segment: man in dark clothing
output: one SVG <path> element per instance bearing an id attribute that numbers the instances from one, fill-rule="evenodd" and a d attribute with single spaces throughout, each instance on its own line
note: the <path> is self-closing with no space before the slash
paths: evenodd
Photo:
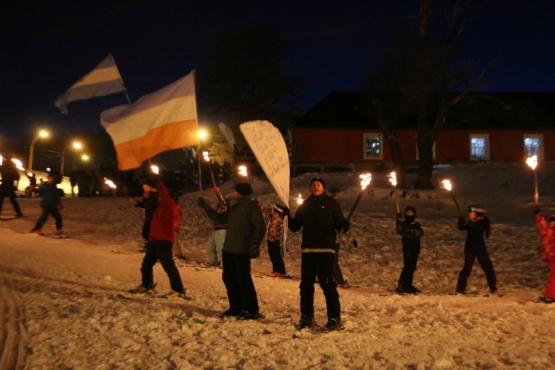
<path id="1" fill-rule="evenodd" d="M 213 223 L 214 230 L 207 243 L 205 248 L 208 255 L 209 260 L 203 264 L 208 267 L 221 267 L 222 250 L 228 226 L 229 208 L 227 202 L 224 200 L 220 200 L 217 205 L 217 209 L 215 210 L 207 204 L 203 197 L 199 197 L 197 204 L 203 210 L 206 215 Z"/>
<path id="2" fill-rule="evenodd" d="M 14 183 L 19 181 L 20 177 L 17 168 L 12 160 L 12 158 L 9 154 L 2 162 L 2 166 L 0 166 L 0 172 L 2 179 L 0 187 L 0 214 L 1 214 L 3 202 L 5 197 L 9 197 L 17 217 L 23 217 L 20 207 L 16 199 L 15 188 Z"/>
<path id="3" fill-rule="evenodd" d="M 50 214 L 54 217 L 56 225 L 56 235 L 61 237 L 64 235 L 63 231 L 62 218 L 59 209 L 63 209 L 59 194 L 59 192 L 55 180 L 55 174 L 49 173 L 47 177 L 47 181 L 42 183 L 38 188 L 37 191 L 42 197 L 40 205 L 42 209 L 42 213 L 31 232 L 37 234 L 42 234 L 41 228 Z"/>
<path id="4" fill-rule="evenodd" d="M 347 232 L 349 228 L 349 223 L 344 216 L 340 204 L 334 199 L 325 193 L 325 181 L 321 178 L 315 178 L 310 181 L 311 196 L 300 206 L 295 215 L 288 224 L 289 229 L 294 232 L 302 229 L 302 247 L 300 297 L 301 318 L 297 328 L 300 329 L 314 326 L 314 286 L 317 277 L 326 299 L 327 313 L 328 320 L 326 326 L 326 330 L 338 330 L 342 328 L 340 314 L 340 308 L 339 295 L 337 291 L 337 284 L 334 280 L 334 261 L 336 237 L 341 230 Z"/>
<path id="5" fill-rule="evenodd" d="M 417 267 L 417 263 L 419 256 L 421 246 L 420 243 L 420 239 L 423 235 L 423 230 L 420 224 L 415 220 L 416 216 L 416 208 L 411 206 L 405 207 L 404 220 L 402 220 L 401 212 L 397 214 L 396 228 L 396 232 L 402 236 L 403 264 L 403 268 L 399 278 L 396 293 L 401 294 L 419 294 L 420 290 L 413 286 L 413 279 L 414 273 Z"/>
<path id="6" fill-rule="evenodd" d="M 150 226 L 152 218 L 158 205 L 158 194 L 156 188 L 148 182 L 143 183 L 143 195 L 140 201 L 130 197 L 130 201 L 134 206 L 145 209 L 145 215 L 142 228 L 142 236 L 144 240 L 144 250 L 145 252 L 148 243 L 149 237 Z"/>
<path id="7" fill-rule="evenodd" d="M 229 309 L 223 313 L 222 317 L 234 316 L 242 320 L 261 319 L 256 292 L 251 275 L 251 264 L 250 259 L 258 258 L 260 254 L 260 246 L 266 230 L 265 223 L 260 205 L 251 198 L 252 188 L 249 183 L 238 183 L 235 188 L 237 200 L 236 204 L 231 207 L 229 212 L 228 225 L 222 253 L 223 271 L 222 278 L 227 290 Z"/>

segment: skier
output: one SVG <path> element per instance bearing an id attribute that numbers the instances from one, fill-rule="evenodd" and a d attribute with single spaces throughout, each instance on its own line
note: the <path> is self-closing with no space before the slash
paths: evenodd
<path id="1" fill-rule="evenodd" d="M 542 250 L 541 259 L 547 262 L 550 272 L 549 279 L 545 286 L 544 295 L 538 298 L 540 302 L 549 303 L 555 303 L 555 214 L 550 215 L 547 220 L 545 218 L 541 213 L 539 206 L 534 210 L 536 224 L 542 239 Z"/>
<path id="2" fill-rule="evenodd" d="M 270 212 L 264 211 L 264 216 L 267 221 L 266 236 L 269 257 L 272 264 L 272 270 L 270 275 L 275 277 L 282 278 L 287 277 L 286 270 L 282 255 L 283 249 L 282 242 L 284 231 L 284 212 L 285 206 L 274 204 Z"/>
<path id="3" fill-rule="evenodd" d="M 47 176 L 47 181 L 42 183 L 37 190 L 38 194 L 42 197 L 40 204 L 42 209 L 42 213 L 32 230 L 29 232 L 37 234 L 42 234 L 42 227 L 50 214 L 54 217 L 56 225 L 56 236 L 63 237 L 64 235 L 62 217 L 59 210 L 64 208 L 59 196 L 59 190 L 55 182 L 55 175 L 49 172 Z"/>
<path id="4" fill-rule="evenodd" d="M 413 286 L 413 279 L 414 273 L 417 267 L 417 263 L 420 251 L 420 239 L 423 235 L 423 231 L 419 223 L 415 221 L 416 215 L 416 207 L 409 206 L 405 208 L 403 221 L 401 213 L 397 213 L 396 232 L 402 236 L 403 264 L 403 268 L 397 284 L 396 294 L 419 294 L 420 290 Z"/>
<path id="5" fill-rule="evenodd" d="M 155 211 L 157 207 L 158 199 L 158 194 L 155 186 L 146 181 L 143 185 L 143 192 L 142 199 L 139 201 L 133 198 L 130 198 L 130 201 L 134 206 L 145 209 L 144 210 L 145 215 L 142 228 L 142 235 L 144 242 L 144 246 L 141 250 L 141 252 L 146 252 L 149 236 L 150 224 Z"/>
<path id="6" fill-rule="evenodd" d="M 477 259 L 486 276 L 488 285 L 491 293 L 493 294 L 497 292 L 496 277 L 492 263 L 489 257 L 484 238 L 489 238 L 491 228 L 489 218 L 485 215 L 486 211 L 484 207 L 480 205 L 472 205 L 468 207 L 468 220 L 465 220 L 464 216 L 459 217 L 458 224 L 458 229 L 462 231 L 467 231 L 467 234 L 464 251 L 465 257 L 464 265 L 459 274 L 456 290 L 458 294 L 466 294 L 467 281 L 472 269 L 474 261 Z"/>
<path id="7" fill-rule="evenodd" d="M 214 231 L 211 235 L 206 245 L 205 249 L 208 255 L 209 260 L 203 264 L 208 267 L 221 267 L 222 255 L 222 251 L 227 231 L 229 212 L 227 201 L 219 199 L 216 210 L 209 206 L 203 198 L 199 196 L 197 204 L 202 209 L 206 215 L 213 223 Z"/>

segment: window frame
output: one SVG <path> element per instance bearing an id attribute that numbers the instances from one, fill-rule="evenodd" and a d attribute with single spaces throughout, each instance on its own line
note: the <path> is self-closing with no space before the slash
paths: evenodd
<path id="1" fill-rule="evenodd" d="M 523 154 L 525 158 L 526 158 L 530 156 L 527 152 L 527 148 L 525 142 L 526 139 L 534 138 L 535 139 L 539 139 L 539 144 L 537 156 L 538 156 L 538 160 L 543 160 L 544 158 L 544 147 L 543 134 L 523 134 L 522 140 L 523 148 Z"/>
<path id="2" fill-rule="evenodd" d="M 363 156 L 364 160 L 383 160 L 383 151 L 384 145 L 383 140 L 383 136 L 381 133 L 377 132 L 371 132 L 367 133 L 364 133 L 363 138 Z M 373 138 L 378 138 L 379 142 L 379 152 L 380 154 L 376 156 L 369 156 L 367 153 L 366 147 L 367 143 L 367 139 L 372 137 Z"/>
<path id="3" fill-rule="evenodd" d="M 489 134 L 481 134 L 477 133 L 475 134 L 469 134 L 469 156 L 471 161 L 485 161 L 490 160 L 490 151 Z M 474 138 L 479 138 L 484 139 L 485 145 L 485 157 L 482 158 L 473 156 L 473 152 L 472 139 L 476 139 Z"/>

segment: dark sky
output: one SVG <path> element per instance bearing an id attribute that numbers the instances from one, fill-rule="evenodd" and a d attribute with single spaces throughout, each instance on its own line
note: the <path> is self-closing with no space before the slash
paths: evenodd
<path id="1" fill-rule="evenodd" d="M 102 110 L 125 102 L 123 94 L 68 104 L 69 115 L 63 116 L 53 104 L 54 99 L 91 70 L 109 53 L 113 55 L 132 100 L 163 87 L 197 68 L 194 63 L 208 45 L 208 37 L 212 30 L 238 26 L 268 25 L 278 29 L 294 43 L 288 54 L 301 73 L 309 76 L 311 84 L 300 104 L 304 111 L 309 109 L 331 91 L 362 89 L 361 78 L 370 71 L 376 59 L 386 52 L 395 34 L 408 26 L 407 16 L 417 10 L 414 0 L 286 0 L 228 1 L 200 0 L 109 0 L 50 1 L 3 0 L 0 4 L 0 138 L 17 139 L 32 135 L 39 127 L 47 127 L 57 133 L 83 129 L 102 131 L 98 116 Z M 503 58 L 489 75 L 488 91 L 555 91 L 555 0 L 472 0 L 472 10 L 467 13 L 467 44 L 466 55 L 486 63 L 503 53 Z"/>

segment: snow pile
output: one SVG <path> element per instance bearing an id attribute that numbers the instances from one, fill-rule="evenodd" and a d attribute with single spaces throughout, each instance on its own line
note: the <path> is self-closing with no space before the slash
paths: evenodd
<path id="1" fill-rule="evenodd" d="M 185 369 L 200 368 L 285 369 L 347 369 L 386 368 L 390 369 L 505 368 L 542 369 L 553 367 L 555 341 L 549 324 L 555 319 L 555 306 L 533 302 L 542 292 L 548 273 L 545 263 L 539 260 L 540 241 L 532 220 L 533 176 L 522 164 L 481 164 L 437 167 L 437 179 L 450 178 L 461 208 L 473 203 L 485 204 L 492 222 L 492 234 L 487 243 L 498 278 L 499 296 L 483 297 L 488 285 L 478 264 L 473 270 L 468 287 L 477 297 L 452 296 L 463 259 L 464 234 L 456 229 L 457 212 L 450 195 L 444 190 L 408 191 L 400 206 L 415 205 L 425 234 L 414 284 L 424 292 L 418 296 L 399 296 L 391 294 L 402 268 L 401 241 L 394 231 L 395 201 L 390 195 L 386 174 L 376 173 L 353 216 L 351 236 L 358 241 L 358 249 L 345 245 L 340 254 L 340 266 L 354 288 L 340 291 L 345 330 L 320 335 L 304 330 L 298 333 L 293 326 L 299 319 L 299 280 L 266 278 L 271 266 L 265 248 L 253 265 L 254 281 L 264 319 L 257 321 L 222 320 L 217 316 L 228 307 L 220 270 L 197 270 L 198 264 L 206 260 L 204 245 L 212 231 L 210 222 L 195 205 L 199 192 L 183 195 L 180 200 L 185 216 L 179 238 L 187 260 L 178 260 L 178 267 L 191 300 L 168 300 L 131 296 L 125 292 L 140 282 L 142 210 L 133 207 L 127 198 L 66 198 L 63 214 L 68 240 L 59 240 L 27 234 L 40 212 L 37 198 L 19 200 L 26 218 L 1 222 L 0 273 L 0 368 L 52 369 L 57 368 L 94 369 Z M 359 192 L 357 174 L 321 174 L 347 214 Z M 544 214 L 554 211 L 553 163 L 543 163 L 538 175 Z M 298 277 L 300 265 L 300 235 L 290 233 L 286 266 L 290 274 Z M 268 208 L 279 199 L 265 179 L 251 179 L 259 201 Z M 317 174 L 306 174 L 292 179 L 292 200 L 300 194 L 307 198 L 309 180 Z M 318 286 L 315 295 L 316 320 L 323 325 L 326 319 L 324 298 Z M 169 290 L 169 282 L 160 265 L 155 265 L 155 280 L 160 293 Z M 216 200 L 211 189 L 201 194 L 215 205 Z M 11 215 L 11 205 L 5 201 L 2 217 Z M 225 183 L 221 191 L 231 193 L 234 185 Z M 51 218 L 45 231 L 54 228 Z"/>

